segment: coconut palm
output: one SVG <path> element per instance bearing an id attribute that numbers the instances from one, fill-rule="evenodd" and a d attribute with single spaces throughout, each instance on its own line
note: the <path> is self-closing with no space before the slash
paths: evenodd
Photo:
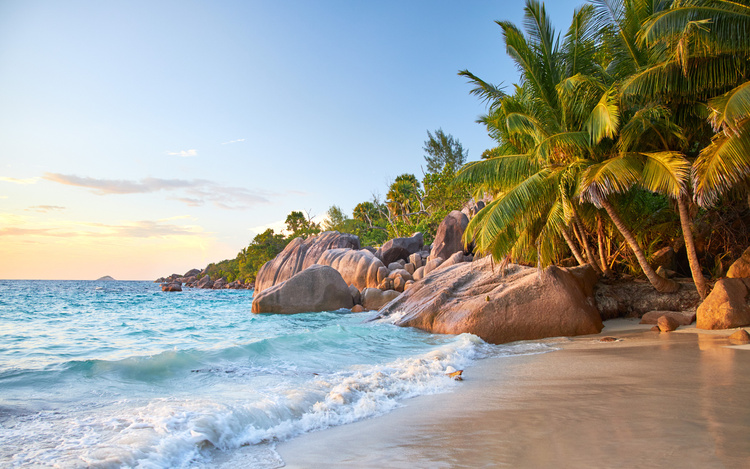
<path id="1" fill-rule="evenodd" d="M 692 276 L 697 289 L 702 297 L 707 296 L 708 288 L 700 267 L 692 231 L 688 207 L 690 196 L 689 171 L 684 170 L 690 164 L 681 151 L 688 147 L 684 129 L 693 129 L 692 136 L 699 134 L 702 120 L 694 105 L 695 97 L 683 91 L 673 92 L 668 88 L 662 88 L 660 93 L 655 93 L 656 83 L 670 76 L 676 85 L 684 82 L 678 62 L 666 60 L 668 48 L 663 44 L 647 43 L 643 39 L 656 18 L 667 18 L 674 10 L 670 2 L 656 2 L 645 0 L 595 0 L 599 25 L 616 33 L 607 38 L 613 59 L 608 68 L 614 78 L 619 81 L 622 99 L 621 104 L 626 123 L 619 138 L 620 152 L 639 151 L 646 162 L 639 162 L 642 171 L 639 183 L 645 189 L 663 194 L 676 202 Z M 683 177 L 683 181 L 675 181 L 674 177 Z"/>
<path id="2" fill-rule="evenodd" d="M 596 72 L 592 7 L 586 6 L 578 10 L 561 45 L 542 5 L 538 1 L 528 0 L 525 9 L 526 36 L 511 22 L 498 22 L 502 29 L 507 51 L 522 73 L 522 84 L 517 86 L 513 95 L 506 95 L 499 88 L 484 81 L 467 71 L 459 72 L 476 86 L 471 92 L 489 103 L 489 113 L 480 119 L 500 145 L 486 154 L 490 158 L 464 166 L 458 179 L 476 185 L 495 196 L 494 200 L 471 221 L 466 233 L 467 240 L 472 237 L 478 250 L 491 253 L 498 259 L 510 255 L 519 259 L 521 253 L 532 253 L 540 264 L 546 264 L 560 257 L 563 239 L 581 264 L 584 258 L 573 241 L 572 228 L 584 228 L 576 222 L 576 204 L 573 198 L 578 180 L 577 173 L 585 156 L 591 133 L 602 133 L 606 126 L 601 120 L 589 120 L 590 110 L 601 100 L 602 88 L 585 74 Z M 589 262 L 597 271 L 601 270 L 584 233 L 580 233 Z"/>
<path id="3" fill-rule="evenodd" d="M 649 51 L 649 60 L 623 81 L 621 89 L 624 98 L 634 103 L 660 103 L 670 109 L 691 144 L 694 157 L 700 151 L 692 166 L 692 182 L 695 200 L 705 207 L 715 203 L 719 195 L 734 185 L 746 179 L 750 171 L 748 132 L 745 127 L 750 108 L 747 88 L 742 83 L 748 79 L 748 61 L 750 49 L 750 8 L 747 1 L 701 0 L 665 2 L 644 21 L 634 47 Z M 693 278 L 699 293 L 705 298 L 708 288 L 700 267 L 691 230 L 689 213 L 690 185 L 686 180 L 685 191 L 676 198 L 684 239 Z M 724 96 L 709 101 L 710 121 L 717 133 L 710 143 L 706 137 L 711 134 L 706 125 L 706 111 L 703 105 L 708 99 L 726 92 Z M 672 149 L 664 142 L 663 150 Z"/>
<path id="4" fill-rule="evenodd" d="M 528 40 L 511 24 L 501 22 L 508 51 L 521 70 L 522 82 L 513 96 L 498 97 L 497 90 L 465 71 L 461 73 L 476 83 L 474 93 L 492 99 L 490 114 L 482 119 L 492 133 L 501 138 L 501 146 L 496 149 L 494 158 L 466 165 L 460 177 L 497 192 L 499 196 L 470 223 L 466 238 L 473 236 L 479 248 L 499 257 L 521 247 L 535 246 L 538 254 L 544 255 L 543 244 L 562 236 L 580 263 L 583 256 L 575 248 L 571 231 L 580 239 L 590 263 L 598 270 L 606 270 L 606 263 L 600 254 L 603 269 L 599 268 L 578 213 L 577 201 L 590 202 L 605 210 L 634 252 L 645 274 L 659 291 L 675 291 L 680 285 L 657 275 L 646 261 L 645 254 L 608 199 L 614 194 L 626 191 L 642 179 L 643 184 L 663 188 L 671 171 L 682 177 L 675 159 L 663 154 L 621 154 L 614 142 L 620 119 L 619 97 L 615 86 L 605 83 L 630 63 L 635 70 L 647 56 L 625 42 L 611 46 L 617 59 L 606 71 L 597 67 L 592 40 L 594 10 L 590 5 L 577 11 L 563 47 L 550 49 L 551 37 L 543 7 L 527 1 L 526 26 L 530 31 Z M 635 140 L 637 124 L 642 115 L 627 128 L 629 139 Z M 618 27 L 635 29 L 641 22 L 622 23 Z M 651 10 L 647 9 L 639 12 L 647 17 Z M 659 161 L 665 171 L 657 172 Z"/>
<path id="5" fill-rule="evenodd" d="M 696 202 L 705 207 L 714 205 L 720 195 L 750 176 L 750 128 L 747 120 L 750 115 L 750 33 L 750 2 L 746 0 L 685 0 L 671 3 L 671 7 L 655 14 L 645 22 L 639 39 L 642 44 L 657 51 L 653 64 L 630 77 L 623 87 L 624 95 L 654 100 L 661 96 L 669 96 L 702 121 L 706 116 L 716 133 L 710 142 L 700 142 L 700 154 L 693 164 L 692 177 Z M 707 103 L 709 115 L 705 115 L 704 107 L 699 103 Z"/>

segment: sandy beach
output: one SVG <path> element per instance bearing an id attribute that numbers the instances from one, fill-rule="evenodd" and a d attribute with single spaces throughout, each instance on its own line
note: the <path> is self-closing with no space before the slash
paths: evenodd
<path id="1" fill-rule="evenodd" d="M 306 435 L 278 445 L 277 450 L 288 468 L 334 467 L 399 468 L 505 467 L 514 468 L 663 468 L 670 467 L 737 468 L 750 467 L 750 403 L 747 398 L 750 385 L 750 346 L 732 346 L 726 337 L 734 330 L 709 332 L 688 326 L 671 333 L 658 333 L 632 319 L 607 320 L 602 334 L 546 341 L 560 350 L 539 355 L 486 359 L 464 372 L 465 379 L 455 392 L 407 400 L 405 406 L 385 416 Z M 617 337 L 617 341 L 601 341 L 602 337 Z"/>

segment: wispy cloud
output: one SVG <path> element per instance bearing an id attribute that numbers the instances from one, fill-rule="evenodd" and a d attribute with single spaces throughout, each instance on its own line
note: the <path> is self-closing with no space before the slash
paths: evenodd
<path id="1" fill-rule="evenodd" d="M 35 184 L 41 178 L 37 177 L 27 178 L 24 179 L 8 177 L 0 177 L 0 181 L 3 181 L 18 184 L 26 185 L 31 184 Z"/>
<path id="2" fill-rule="evenodd" d="M 56 173 L 44 173 L 43 179 L 61 184 L 87 188 L 93 190 L 97 195 L 120 194 L 149 193 L 165 190 L 172 190 L 191 187 L 208 183 L 208 181 L 200 180 L 191 180 L 146 178 L 139 181 L 104 179 L 85 177 L 81 177 L 74 175 L 67 175 Z"/>
<path id="3" fill-rule="evenodd" d="M 62 184 L 90 189 L 95 194 L 100 195 L 123 194 L 137 194 L 152 193 L 162 191 L 181 192 L 181 195 L 171 198 L 194 208 L 209 203 L 219 208 L 235 210 L 244 210 L 260 204 L 269 203 L 268 195 L 263 195 L 241 187 L 226 187 L 208 180 L 196 179 L 192 180 L 174 179 L 147 178 L 135 181 L 127 180 L 102 179 L 55 173 L 45 173 L 42 179 Z"/>
<path id="4" fill-rule="evenodd" d="M 222 142 L 221 145 L 226 145 L 236 143 L 243 142 L 247 139 L 244 138 L 240 138 L 242 139 L 238 139 L 225 142 Z"/>
<path id="5" fill-rule="evenodd" d="M 198 153 L 196 149 L 191 149 L 189 150 L 184 150 L 176 152 L 166 152 L 166 154 L 172 156 L 189 157 L 193 157 L 198 156 Z"/>
<path id="6" fill-rule="evenodd" d="M 58 210 L 64 210 L 67 208 L 63 206 L 49 205 L 37 205 L 35 206 L 31 206 L 25 209 L 27 211 L 34 211 L 38 212 L 45 213 Z"/>
<path id="7" fill-rule="evenodd" d="M 201 236 L 206 234 L 200 227 L 188 225 L 184 226 L 169 224 L 158 221 L 145 220 L 141 221 L 124 222 L 120 224 L 86 223 L 74 223 L 63 226 L 50 227 L 46 226 L 20 227 L 8 227 L 0 228 L 0 237 L 20 236 L 25 237 L 34 236 L 64 238 L 78 237 L 89 238 L 163 238 L 177 236 Z"/>

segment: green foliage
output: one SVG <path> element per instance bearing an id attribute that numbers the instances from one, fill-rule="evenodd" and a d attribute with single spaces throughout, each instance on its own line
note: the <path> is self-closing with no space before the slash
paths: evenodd
<path id="1" fill-rule="evenodd" d="M 232 282 L 238 278 L 239 270 L 239 265 L 236 259 L 228 259 L 217 263 L 212 263 L 207 266 L 205 270 L 206 274 L 213 280 L 216 280 L 220 278 L 225 278 L 228 282 Z"/>
<path id="2" fill-rule="evenodd" d="M 293 239 L 297 237 L 301 237 L 305 238 L 318 233 L 321 231 L 319 224 L 312 221 L 311 217 L 300 211 L 292 211 L 287 217 L 285 221 L 287 231 L 290 232 L 290 238 Z"/>
<path id="3" fill-rule="evenodd" d="M 422 199 L 423 195 L 420 184 L 416 177 L 412 174 L 402 174 L 396 178 L 390 186 L 386 196 L 387 197 L 386 204 L 391 216 L 396 219 L 405 222 L 422 208 Z"/>
<path id="4" fill-rule="evenodd" d="M 360 223 L 358 220 L 350 218 L 345 214 L 343 212 L 340 207 L 334 205 L 329 208 L 327 215 L 328 219 L 323 222 L 323 230 L 328 231 L 337 231 L 343 233 L 357 234 L 357 232 L 360 228 Z"/>
<path id="5" fill-rule="evenodd" d="M 455 172 L 465 163 L 468 155 L 468 151 L 464 150 L 460 142 L 449 134 L 445 134 L 442 129 L 438 129 L 434 135 L 428 131 L 428 139 L 424 143 L 425 159 L 427 163 L 427 172 L 431 174 L 440 172 L 447 167 L 450 171 Z"/>
<path id="6" fill-rule="evenodd" d="M 280 253 L 293 238 L 287 238 L 280 234 L 276 234 L 272 229 L 268 229 L 262 233 L 257 235 L 248 246 L 238 253 L 236 260 L 238 264 L 238 268 L 241 278 L 245 283 L 254 282 L 258 272 L 262 265 L 273 258 Z"/>

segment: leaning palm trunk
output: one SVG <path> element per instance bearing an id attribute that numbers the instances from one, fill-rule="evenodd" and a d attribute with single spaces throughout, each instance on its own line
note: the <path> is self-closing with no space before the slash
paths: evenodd
<path id="1" fill-rule="evenodd" d="M 645 254 L 630 231 L 625 225 L 611 204 L 606 200 L 601 199 L 600 202 L 601 206 L 605 209 L 614 224 L 625 239 L 628 244 L 635 255 L 644 273 L 654 288 L 661 293 L 672 293 L 677 291 L 680 287 L 679 283 L 673 281 L 660 276 L 654 270 L 648 263 Z"/>
<path id="2" fill-rule="evenodd" d="M 576 212 L 572 212 L 574 213 L 574 221 L 579 231 L 587 258 L 589 263 L 599 276 L 602 274 L 602 270 L 598 264 L 596 258 L 593 254 L 588 238 L 587 234 Z"/>
<path id="3" fill-rule="evenodd" d="M 703 300 L 708 295 L 708 288 L 706 280 L 702 273 L 692 232 L 686 196 L 682 195 L 677 199 L 679 215 L 689 263 L 693 280 L 697 290 Z"/>
<path id="4" fill-rule="evenodd" d="M 601 265 L 602 270 L 605 277 L 609 277 L 612 273 L 609 267 L 607 262 L 606 255 L 604 240 L 604 224 L 601 216 L 597 213 L 597 237 L 599 254 Z"/>
<path id="5" fill-rule="evenodd" d="M 567 229 L 563 228 L 564 229 L 560 230 L 562 235 L 570 249 L 573 254 L 580 265 L 584 265 L 586 262 L 583 258 L 583 256 L 568 232 L 567 233 Z"/>

